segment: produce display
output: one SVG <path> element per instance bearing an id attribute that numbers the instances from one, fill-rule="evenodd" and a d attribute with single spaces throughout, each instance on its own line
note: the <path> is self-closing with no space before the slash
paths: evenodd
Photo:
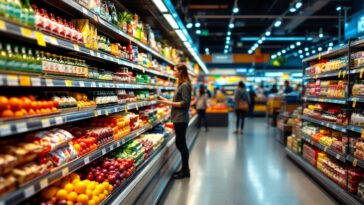
<path id="1" fill-rule="evenodd" d="M 206 110 L 207 113 L 212 112 L 210 113 L 214 112 L 218 112 L 227 113 L 228 111 L 228 107 L 226 102 L 220 102 L 222 101 L 215 99 L 211 99 L 208 108 Z"/>
<path id="2" fill-rule="evenodd" d="M 347 111 L 339 106 L 337 105 L 333 105 L 322 103 L 317 103 L 313 104 L 309 103 L 310 104 L 306 104 L 304 109 L 303 112 L 304 115 L 329 122 L 336 123 L 336 124 L 345 126 L 348 124 L 348 120 Z"/>
<path id="3" fill-rule="evenodd" d="M 316 80 L 307 84 L 305 94 L 306 92 L 306 96 L 311 97 L 319 97 L 338 98 L 344 98 L 345 96 L 345 91 L 347 86 L 345 81 L 341 80 L 323 80 L 325 81 L 320 80 Z"/>

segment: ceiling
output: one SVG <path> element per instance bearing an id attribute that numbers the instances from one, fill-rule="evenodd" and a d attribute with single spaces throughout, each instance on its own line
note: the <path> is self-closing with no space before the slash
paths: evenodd
<path id="1" fill-rule="evenodd" d="M 234 17 L 234 23 L 235 27 L 231 29 L 231 38 L 228 51 L 230 53 L 247 53 L 250 48 L 258 41 L 256 40 L 252 41 L 242 40 L 241 37 L 262 37 L 269 27 L 280 17 L 283 19 L 281 26 L 277 28 L 273 27 L 271 37 L 312 37 L 311 41 L 299 40 L 285 41 L 285 38 L 277 41 L 264 41 L 259 47 L 263 53 L 275 53 L 290 46 L 298 41 L 302 41 L 301 48 L 319 44 L 325 45 L 337 39 L 338 33 L 338 11 L 336 11 L 337 6 L 348 7 L 353 7 L 359 0 L 302 0 L 303 6 L 293 14 L 288 11 L 293 0 L 237 0 L 239 11 Z M 185 25 L 190 22 L 197 22 L 201 23 L 200 28 L 192 28 L 188 29 L 191 36 L 197 42 L 201 53 L 205 53 L 205 49 L 208 48 L 210 53 L 223 53 L 226 42 L 228 27 L 234 5 L 234 0 L 174 0 L 173 3 Z M 207 31 L 209 35 L 197 35 L 195 30 Z M 349 17 L 356 9 L 349 9 L 348 12 Z M 323 37 L 319 38 L 320 29 L 322 29 Z M 342 19 L 344 13 L 342 9 Z"/>

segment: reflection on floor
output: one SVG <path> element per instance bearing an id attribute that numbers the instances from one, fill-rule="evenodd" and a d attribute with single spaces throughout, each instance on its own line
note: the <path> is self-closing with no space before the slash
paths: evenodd
<path id="1" fill-rule="evenodd" d="M 251 205 L 328 205 L 337 203 L 328 195 L 291 161 L 287 158 L 283 147 L 273 136 L 273 129 L 267 127 L 263 118 L 246 119 L 246 122 L 244 135 L 237 136 L 232 133 L 234 128 L 235 120 L 234 116 L 230 116 L 230 124 L 229 128 L 211 128 L 209 132 L 201 131 L 200 135 L 196 141 L 191 154 L 190 166 L 191 168 L 191 178 L 177 181 L 172 181 L 166 190 L 159 204 L 172 205 L 240 205 L 242 204 Z"/>

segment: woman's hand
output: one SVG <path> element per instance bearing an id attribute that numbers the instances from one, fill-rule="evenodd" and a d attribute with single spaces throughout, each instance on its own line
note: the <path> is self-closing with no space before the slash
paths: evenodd
<path id="1" fill-rule="evenodd" d="M 164 104 L 169 105 L 170 103 L 170 101 L 163 99 L 159 100 L 158 101 L 158 102 Z"/>

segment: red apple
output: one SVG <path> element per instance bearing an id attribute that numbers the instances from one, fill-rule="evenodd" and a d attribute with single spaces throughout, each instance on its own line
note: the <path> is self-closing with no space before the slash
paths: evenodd
<path id="1" fill-rule="evenodd" d="M 109 183 L 114 184 L 116 181 L 116 179 L 114 175 L 109 175 L 107 179 L 109 182 Z"/>

